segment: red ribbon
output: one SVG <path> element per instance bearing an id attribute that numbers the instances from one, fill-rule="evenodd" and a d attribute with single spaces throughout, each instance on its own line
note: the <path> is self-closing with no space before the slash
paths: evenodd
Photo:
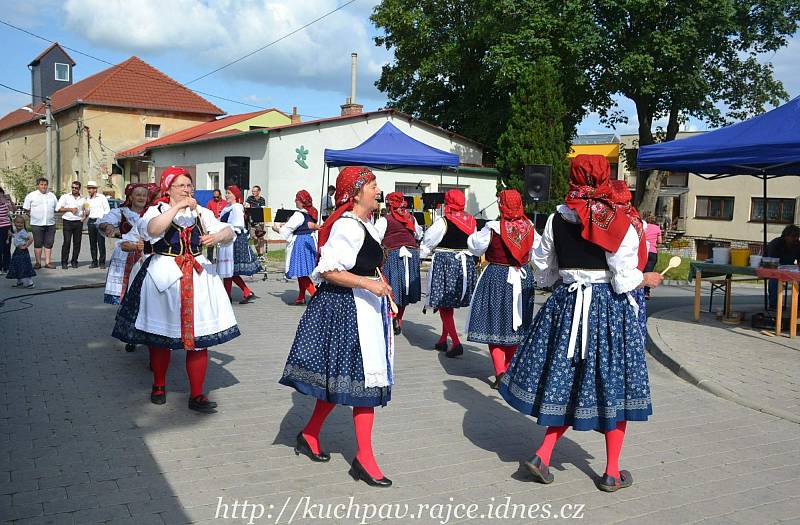
<path id="1" fill-rule="evenodd" d="M 189 227 L 180 232 L 180 241 L 183 246 L 184 254 L 175 258 L 176 263 L 180 268 L 182 273 L 181 282 L 181 304 L 180 308 L 181 326 L 181 339 L 186 350 L 195 350 L 194 323 L 194 303 L 193 270 L 201 275 L 203 268 L 191 253 L 191 235 L 193 228 Z"/>

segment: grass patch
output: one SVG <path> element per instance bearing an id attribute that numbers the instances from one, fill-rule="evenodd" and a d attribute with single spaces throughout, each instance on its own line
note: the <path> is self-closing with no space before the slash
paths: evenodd
<path id="1" fill-rule="evenodd" d="M 680 267 L 669 270 L 665 275 L 665 279 L 684 281 L 688 280 L 689 269 L 691 260 L 685 257 L 682 257 Z M 654 271 L 656 272 L 660 272 L 667 267 L 670 259 L 674 255 L 667 253 L 658 253 L 658 259 Z"/>
<path id="2" fill-rule="evenodd" d="M 267 256 L 267 260 L 272 261 L 278 261 L 283 262 L 285 259 L 285 249 L 277 249 L 269 248 L 266 255 Z"/>

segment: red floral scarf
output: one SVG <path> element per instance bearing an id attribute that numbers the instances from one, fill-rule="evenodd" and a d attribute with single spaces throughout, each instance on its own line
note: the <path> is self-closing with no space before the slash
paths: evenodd
<path id="1" fill-rule="evenodd" d="M 501 238 L 518 265 L 522 265 L 528 262 L 531 249 L 536 235 L 533 223 L 525 216 L 522 198 L 517 190 L 504 190 L 499 194 L 500 222 Z"/>
<path id="2" fill-rule="evenodd" d="M 445 206 L 444 213 L 447 220 L 456 226 L 462 231 L 468 235 L 474 233 L 477 223 L 475 217 L 464 211 L 466 200 L 463 191 L 456 189 L 451 189 L 445 193 Z"/>

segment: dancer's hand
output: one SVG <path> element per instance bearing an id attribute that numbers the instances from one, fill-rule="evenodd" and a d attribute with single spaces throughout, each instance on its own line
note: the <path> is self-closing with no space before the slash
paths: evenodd
<path id="1" fill-rule="evenodd" d="M 215 234 L 205 234 L 207 235 L 202 235 L 199 240 L 203 246 L 208 246 L 218 244 L 217 235 Z"/>
<path id="2" fill-rule="evenodd" d="M 379 297 L 390 296 L 391 292 L 392 292 L 391 288 L 388 284 L 381 280 L 364 279 L 362 283 L 363 283 L 364 288 Z"/>
<path id="3" fill-rule="evenodd" d="M 657 272 L 648 272 L 643 274 L 643 280 L 641 286 L 646 287 L 655 288 L 662 284 L 663 280 L 663 276 Z"/>

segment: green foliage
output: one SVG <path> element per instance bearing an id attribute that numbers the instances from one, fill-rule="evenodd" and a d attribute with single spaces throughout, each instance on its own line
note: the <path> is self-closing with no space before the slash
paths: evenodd
<path id="1" fill-rule="evenodd" d="M 568 119 L 557 71 L 549 61 L 541 60 L 521 73 L 517 89 L 511 98 L 511 112 L 505 130 L 498 140 L 497 166 L 501 178 L 509 188 L 524 192 L 523 166 L 527 164 L 547 164 L 553 167 L 550 201 L 537 205 L 537 211 L 548 212 L 564 200 L 568 184 L 568 160 L 569 143 L 565 141 L 564 121 Z"/>
<path id="2" fill-rule="evenodd" d="M 27 194 L 35 189 L 35 183 L 36 179 L 44 176 L 44 172 L 42 167 L 38 162 L 28 159 L 26 159 L 23 165 L 17 168 L 3 168 L 0 172 L 0 177 L 7 192 L 11 194 L 15 202 L 21 202 Z"/>

